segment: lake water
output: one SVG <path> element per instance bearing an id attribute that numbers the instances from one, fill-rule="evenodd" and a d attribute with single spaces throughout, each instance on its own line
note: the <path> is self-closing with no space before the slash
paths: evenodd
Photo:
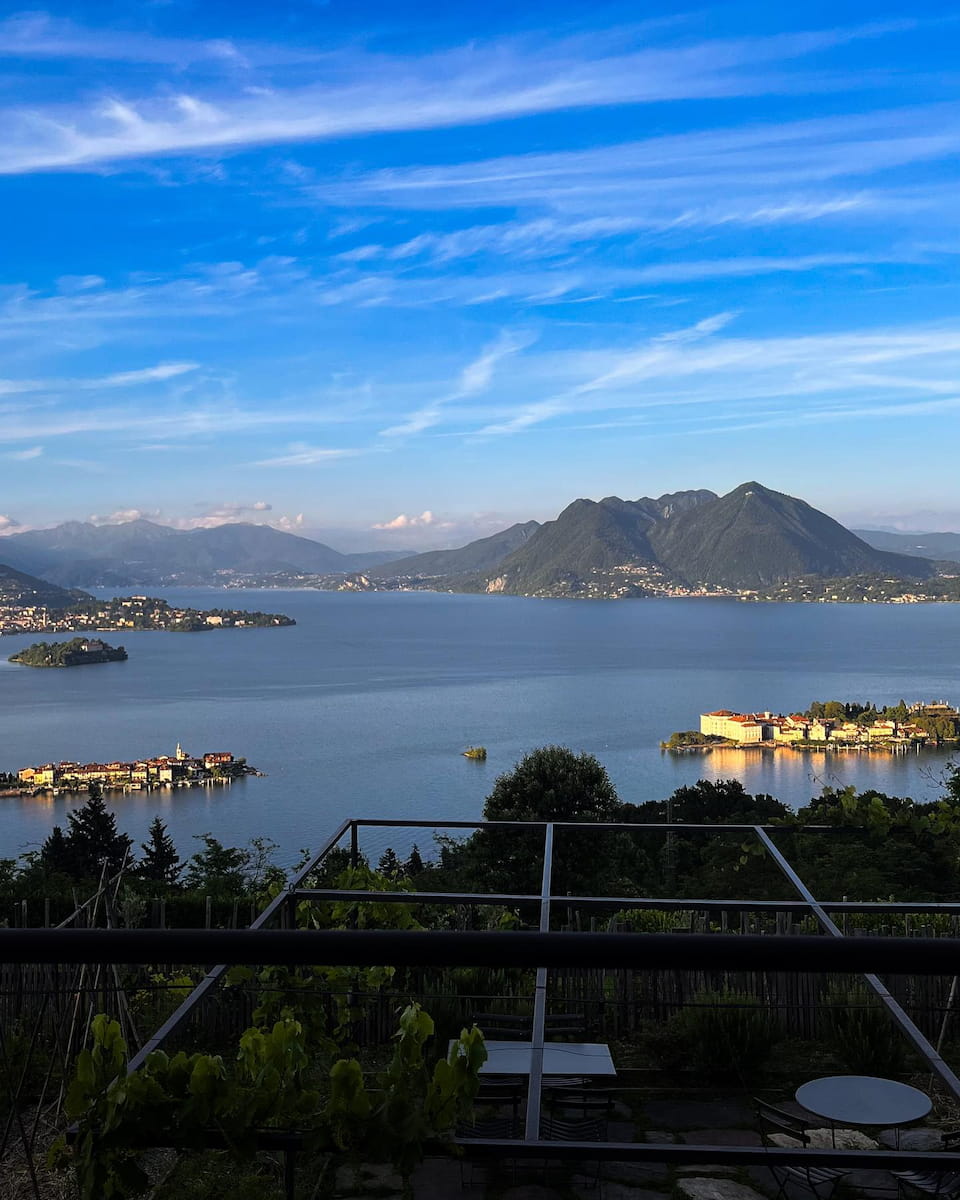
<path id="1" fill-rule="evenodd" d="M 712 600 L 580 602 L 416 593 L 222 592 L 194 589 L 162 593 L 169 599 L 201 607 L 226 604 L 289 613 L 299 624 L 287 629 L 216 631 L 205 634 L 127 633 L 108 639 L 127 645 L 130 661 L 87 672 L 33 670 L 8 664 L 5 658 L 35 638 L 19 636 L 0 639 L 1 768 L 10 769 L 56 759 L 105 760 L 171 753 L 179 740 L 190 753 L 227 748 L 267 773 L 227 787 L 112 796 L 120 826 L 140 841 L 152 817 L 160 812 L 183 853 L 193 853 L 192 835 L 207 831 L 233 845 L 262 834 L 278 842 L 283 865 L 293 862 L 300 847 L 316 847 L 346 816 L 476 819 L 494 779 L 531 748 L 553 741 L 593 753 L 604 763 L 624 800 L 656 799 L 697 778 L 740 777 L 749 791 L 769 791 L 795 806 L 804 803 L 825 783 L 871 787 L 917 798 L 933 796 L 947 755 L 807 755 L 786 751 L 673 756 L 659 751 L 658 741 L 676 729 L 697 727 L 699 712 L 720 707 L 793 711 L 816 699 L 871 699 L 879 704 L 937 698 L 960 699 L 960 605 L 758 605 Z M 0 856 L 36 847 L 75 801 L 60 798 L 0 800 Z M 486 763 L 469 762 L 460 752 L 471 743 L 488 747 Z M 368 844 L 371 853 L 403 840 L 383 832 Z"/>

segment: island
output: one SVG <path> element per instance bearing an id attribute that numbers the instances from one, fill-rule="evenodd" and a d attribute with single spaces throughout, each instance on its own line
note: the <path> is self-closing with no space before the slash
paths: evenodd
<path id="1" fill-rule="evenodd" d="M 789 714 L 775 713 L 768 710 L 744 713 L 721 709 L 701 714 L 699 730 L 678 731 L 660 746 L 669 751 L 708 750 L 714 747 L 727 747 L 773 749 L 787 748 L 804 751 L 878 751 L 898 753 L 960 742 L 960 710 L 945 700 L 922 701 L 907 705 L 904 700 L 879 708 L 875 703 L 831 700 L 812 702 L 806 710 Z"/>
<path id="2" fill-rule="evenodd" d="M 123 646 L 112 647 L 101 640 L 78 637 L 64 642 L 37 642 L 9 657 L 8 661 L 31 667 L 44 668 L 61 668 L 124 661 L 129 657 Z"/>
<path id="3" fill-rule="evenodd" d="M 131 791 L 224 784 L 249 775 L 258 776 L 263 774 L 247 764 L 246 759 L 225 751 L 210 751 L 198 756 L 191 755 L 178 743 L 174 754 L 141 758 L 131 761 L 87 762 L 66 760 L 21 768 L 16 775 L 22 794 L 82 792 L 94 784 L 106 791 Z"/>
<path id="4" fill-rule="evenodd" d="M 143 595 L 134 595 L 103 600 L 86 597 L 67 607 L 56 608 L 33 604 L 6 605 L 0 611 L 0 633 L 137 631 L 156 630 L 179 632 L 198 632 L 218 629 L 267 628 L 294 626 L 294 618 L 281 614 L 219 608 L 204 610 L 172 605 L 165 600 Z"/>

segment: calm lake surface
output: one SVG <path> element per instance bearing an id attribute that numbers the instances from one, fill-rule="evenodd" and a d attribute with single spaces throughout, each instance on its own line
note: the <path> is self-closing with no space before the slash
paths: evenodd
<path id="1" fill-rule="evenodd" d="M 918 798 L 934 796 L 947 755 L 806 755 L 793 752 L 715 752 L 708 756 L 663 754 L 657 742 L 675 729 L 697 727 L 699 712 L 717 708 L 795 710 L 815 699 L 960 700 L 960 605 L 758 605 L 712 600 L 581 602 L 404 593 L 164 591 L 166 598 L 200 607 L 223 605 L 287 612 L 299 622 L 293 629 L 214 631 L 205 634 L 127 633 L 108 637 L 127 646 L 129 662 L 97 666 L 96 671 L 28 669 L 5 660 L 36 637 L 0 638 L 1 765 L 5 770 L 52 760 L 103 761 L 172 752 L 179 740 L 191 754 L 227 748 L 268 774 L 229 786 L 112 796 L 120 826 L 140 841 L 152 817 L 160 812 L 183 854 L 193 853 L 192 836 L 207 831 L 233 845 L 263 834 L 280 844 L 279 861 L 289 866 L 301 847 L 316 847 L 346 816 L 475 819 L 495 777 L 533 747 L 554 741 L 596 754 L 605 764 L 624 800 L 660 798 L 698 778 L 740 777 L 749 791 L 768 791 L 793 805 L 805 803 L 824 783 L 869 787 Z M 35 848 L 75 802 L 62 798 L 0 800 L 0 857 Z M 404 839 L 377 832 L 366 847 L 372 856 Z M 467 761 L 460 753 L 471 743 L 488 747 L 486 763 Z"/>

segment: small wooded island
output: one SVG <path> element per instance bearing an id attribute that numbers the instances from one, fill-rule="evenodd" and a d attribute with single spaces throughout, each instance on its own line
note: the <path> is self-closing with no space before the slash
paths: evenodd
<path id="1" fill-rule="evenodd" d="M 38 642 L 11 656 L 8 661 L 32 667 L 45 668 L 60 668 L 101 663 L 124 661 L 129 657 L 123 646 L 112 647 L 101 640 L 78 637 L 64 642 Z"/>

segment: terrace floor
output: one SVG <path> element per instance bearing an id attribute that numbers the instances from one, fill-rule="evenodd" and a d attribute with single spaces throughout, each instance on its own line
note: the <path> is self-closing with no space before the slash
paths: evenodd
<path id="1" fill-rule="evenodd" d="M 616 1200 L 772 1200 L 779 1187 L 769 1170 L 719 1165 L 679 1166 L 613 1161 L 548 1167 L 520 1163 L 495 1166 L 443 1158 L 428 1158 L 412 1177 L 415 1200 Z M 614 1101 L 614 1119 L 608 1125 L 608 1140 L 720 1146 L 758 1146 L 762 1144 L 750 1097 L 740 1093 L 720 1093 L 694 1098 L 666 1093 L 635 1105 Z M 341 1200 L 401 1200 L 401 1179 L 388 1164 L 361 1164 L 358 1170 L 342 1167 L 337 1174 L 335 1194 Z M 864 1171 L 849 1175 L 836 1187 L 845 1200 L 897 1200 L 896 1181 L 887 1172 Z M 902 1150 L 930 1151 L 939 1149 L 941 1130 L 923 1121 L 899 1132 L 899 1145 Z M 896 1148 L 896 1129 L 868 1131 L 881 1148 Z M 790 1185 L 787 1194 L 790 1200 L 813 1200 L 812 1193 L 802 1187 Z M 784 1108 L 809 1117 L 794 1101 L 778 1101 Z M 821 1188 L 820 1200 L 830 1193 Z"/>

